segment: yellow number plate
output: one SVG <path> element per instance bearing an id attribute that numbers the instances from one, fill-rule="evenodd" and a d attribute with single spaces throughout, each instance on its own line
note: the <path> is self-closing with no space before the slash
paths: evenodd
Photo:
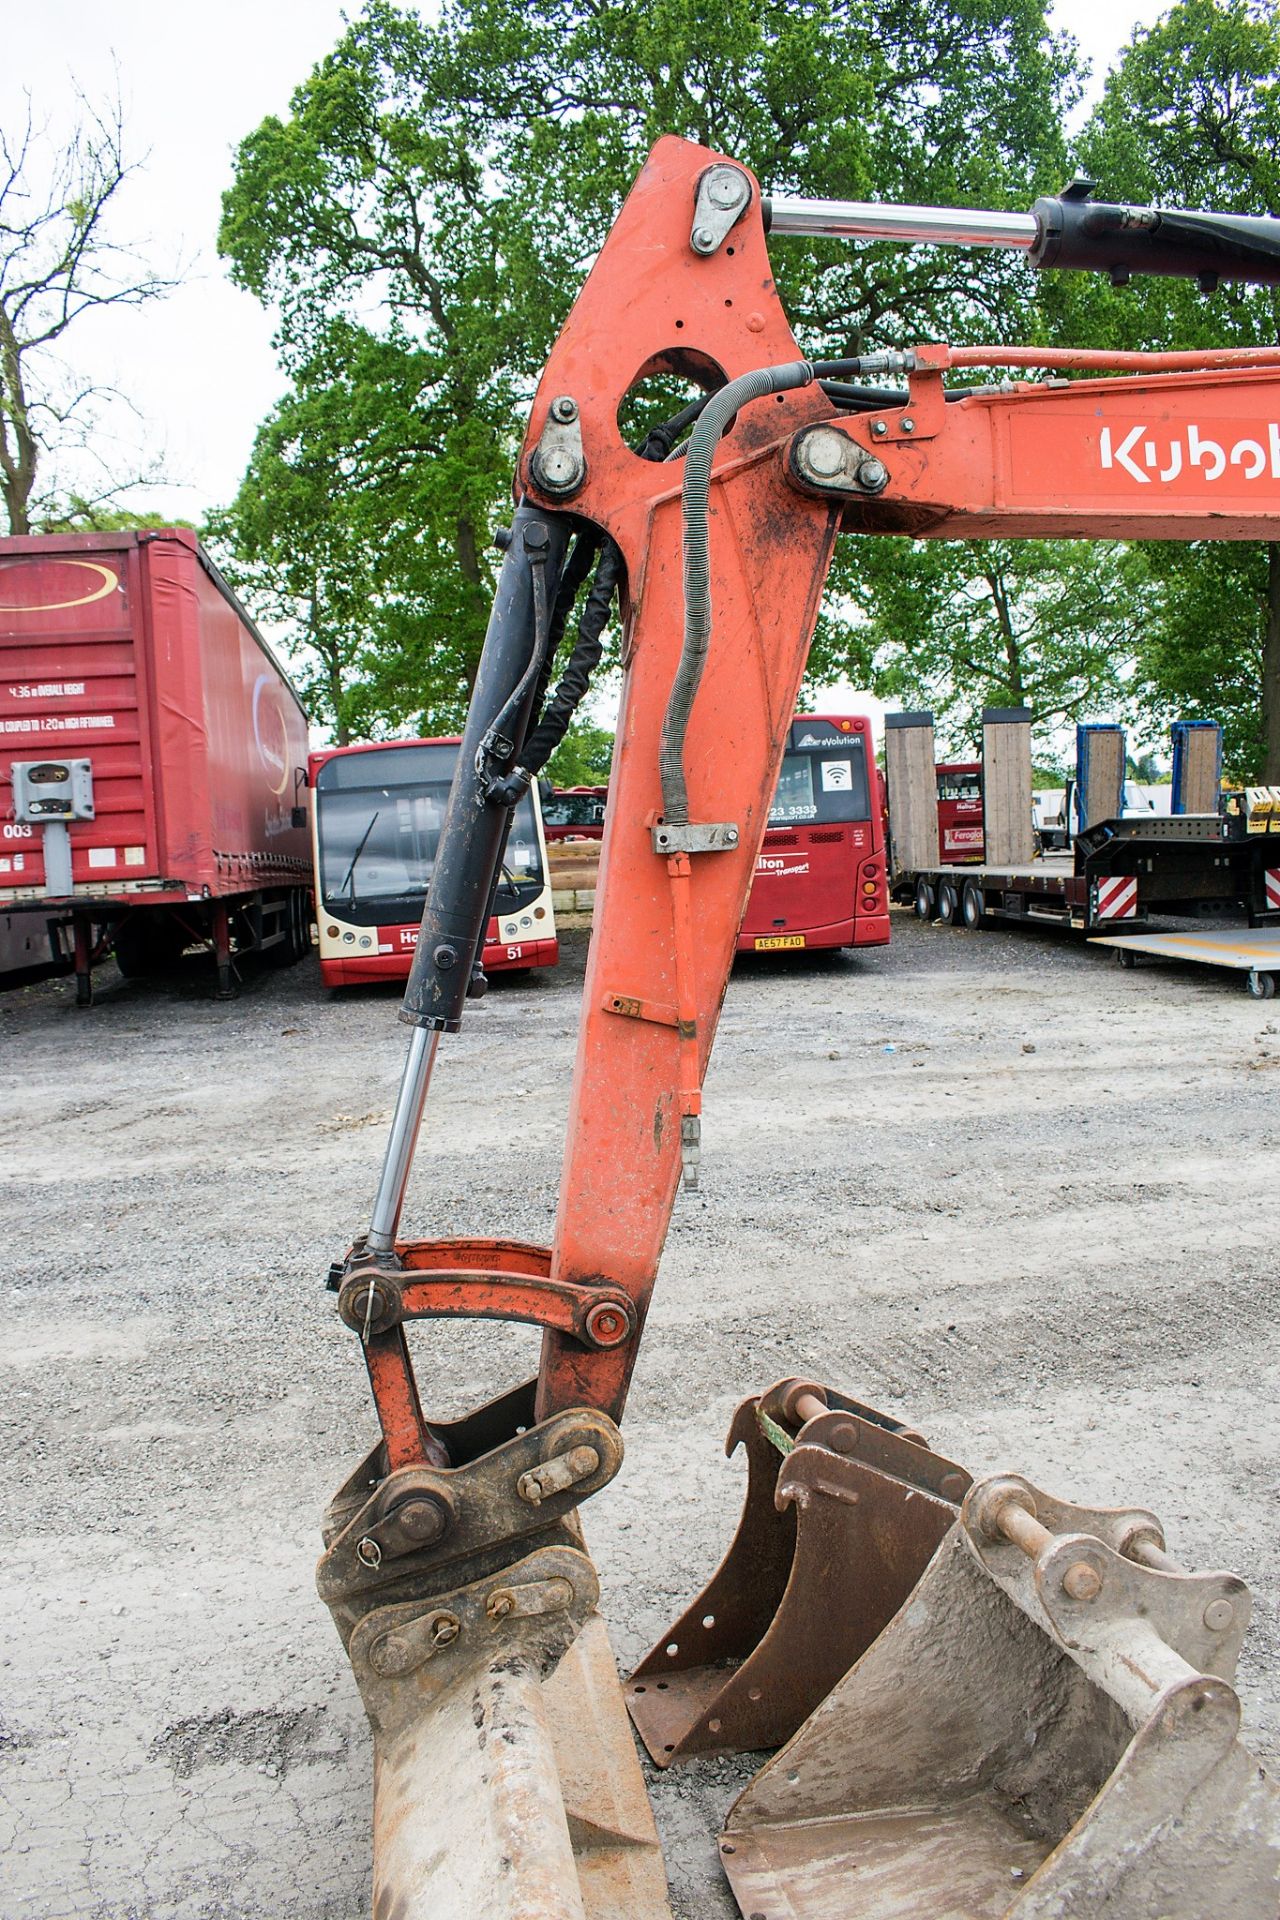
<path id="1" fill-rule="evenodd" d="M 800 934 L 757 937 L 754 941 L 754 949 L 759 950 L 788 948 L 803 948 L 806 943 L 805 935 Z"/>

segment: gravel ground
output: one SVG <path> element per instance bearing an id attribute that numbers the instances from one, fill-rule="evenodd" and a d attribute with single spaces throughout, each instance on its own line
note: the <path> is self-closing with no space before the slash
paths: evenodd
<path id="1" fill-rule="evenodd" d="M 253 979 L 237 1004 L 214 1004 L 203 981 L 129 986 L 105 969 L 99 1006 L 77 1014 L 68 982 L 0 996 L 6 1095 L 0 1125 L 8 1335 L 0 1362 L 8 1448 L 0 1602 L 10 1629 L 0 1668 L 0 1843 L 7 1854 L 3 1920 L 355 1920 L 368 1910 L 369 1739 L 346 1660 L 311 1584 L 320 1508 L 372 1435 L 362 1368 L 320 1282 L 366 1217 L 405 1041 L 393 992 L 330 999 L 312 963 Z M 1275 1149 L 1280 1020 L 1228 975 L 1173 967 L 1124 973 L 1100 952 L 1022 932 L 948 933 L 897 915 L 888 952 L 739 966 L 707 1088 L 702 1193 L 679 1201 L 628 1416 L 623 1474 L 585 1515 L 623 1665 L 643 1652 L 714 1565 L 735 1523 L 741 1482 L 720 1447 L 736 1399 L 787 1372 L 806 1371 L 920 1422 L 938 1446 L 978 1471 L 1014 1467 L 1069 1498 L 1153 1505 L 1186 1564 L 1237 1568 L 1256 1594 L 1241 1673 L 1248 1741 L 1265 1762 L 1280 1750 L 1275 1261 L 1280 1215 Z M 571 934 L 557 973 L 497 986 L 443 1051 L 405 1224 L 407 1232 L 550 1235 L 585 939 Z M 658 1777 L 653 1788 L 679 1920 L 735 1914 L 715 1867 L 713 1835 L 745 1764 L 716 1761 Z M 421 1376 L 433 1412 L 452 1414 L 520 1376 L 537 1348 L 527 1329 L 451 1327 L 431 1333 Z"/>

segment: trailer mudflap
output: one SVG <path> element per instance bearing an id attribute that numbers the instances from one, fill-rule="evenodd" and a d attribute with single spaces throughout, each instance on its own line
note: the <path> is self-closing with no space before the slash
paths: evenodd
<path id="1" fill-rule="evenodd" d="M 961 1468 L 931 1451 L 911 1430 L 855 1400 L 800 1380 L 786 1380 L 738 1406 L 725 1451 L 747 1450 L 748 1484 L 743 1512 L 729 1552 L 709 1583 L 637 1667 L 626 1687 L 627 1708 L 655 1763 L 661 1767 L 693 1755 L 774 1747 L 788 1738 L 899 1610 L 953 1522 L 971 1477 Z"/>
<path id="2" fill-rule="evenodd" d="M 1280 1888 L 1280 1794 L 1238 1740 L 1240 1705 L 1230 1682 L 1248 1614 L 1248 1589 L 1232 1574 L 1186 1574 L 1165 1556 L 1159 1525 L 1150 1514 L 1074 1507 L 1011 1475 L 978 1482 L 908 1604 L 732 1807 L 721 1840 L 721 1859 L 742 1912 L 828 1920 L 856 1911 L 861 1920 L 1200 1920 L 1274 1920 Z"/>

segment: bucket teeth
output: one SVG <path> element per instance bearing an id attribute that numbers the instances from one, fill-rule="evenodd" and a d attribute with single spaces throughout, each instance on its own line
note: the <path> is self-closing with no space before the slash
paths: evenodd
<path id="1" fill-rule="evenodd" d="M 726 1449 L 746 1448 L 749 1486 L 739 1528 L 725 1560 L 710 1582 L 635 1670 L 626 1688 L 628 1711 L 657 1766 L 697 1754 L 754 1750 L 778 1745 L 791 1734 L 898 1611 L 953 1522 L 970 1476 L 871 1408 L 829 1391 L 788 1380 L 737 1408 Z"/>

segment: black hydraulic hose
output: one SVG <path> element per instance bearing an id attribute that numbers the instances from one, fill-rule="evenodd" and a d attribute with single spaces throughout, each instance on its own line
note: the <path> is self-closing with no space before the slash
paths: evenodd
<path id="1" fill-rule="evenodd" d="M 650 430 L 645 440 L 637 451 L 642 459 L 661 462 L 666 460 L 682 434 L 698 419 L 708 403 L 710 396 L 704 392 L 671 419 Z"/>
<path id="2" fill-rule="evenodd" d="M 699 416 L 686 450 L 682 493 L 683 573 L 685 607 L 684 644 L 663 722 L 659 759 L 664 821 L 670 825 L 688 825 L 689 815 L 684 750 L 689 720 L 705 664 L 711 631 L 708 511 L 711 466 L 719 440 L 741 407 L 769 395 L 863 372 L 862 356 L 813 363 L 801 361 L 755 370 L 730 381 L 710 397 Z"/>
<path id="3" fill-rule="evenodd" d="M 491 758 L 507 758 L 515 751 L 518 744 L 508 732 L 512 722 L 525 705 L 534 682 L 542 672 L 547 658 L 550 629 L 550 612 L 545 574 L 545 557 L 535 553 L 532 568 L 532 591 L 534 635 L 528 661 L 518 683 L 482 740 L 476 756 L 476 771 L 482 781 L 490 778 L 489 762 Z"/>
<path id="4" fill-rule="evenodd" d="M 536 691 L 526 743 L 539 725 L 546 706 L 548 689 L 564 634 L 583 586 L 592 571 L 606 537 L 594 526 L 585 523 L 571 551 L 553 610 L 548 646 Z M 524 754 L 522 750 L 519 764 L 524 765 Z"/>
<path id="5" fill-rule="evenodd" d="M 809 385 L 815 376 L 811 363 L 800 361 L 752 371 L 730 381 L 709 398 L 694 428 L 685 457 L 682 495 L 683 577 L 685 607 L 683 648 L 664 717 L 659 754 L 663 814 L 666 824 L 687 825 L 689 817 L 684 749 L 690 715 L 704 668 L 711 630 L 711 603 L 707 515 L 712 460 L 724 430 L 742 406 L 771 394 Z"/>
<path id="6" fill-rule="evenodd" d="M 494 804 L 515 806 L 559 746 L 586 693 L 603 653 L 603 638 L 624 562 L 618 545 L 594 527 L 586 526 L 578 537 L 564 571 L 554 610 L 534 707 L 536 717 L 520 753 L 519 763 L 506 775 L 492 781 L 487 795 Z M 666 461 L 683 432 L 696 421 L 706 407 L 709 396 L 702 393 L 673 418 L 650 429 L 637 451 L 641 458 L 658 463 Z M 552 666 L 576 598 L 597 554 L 601 555 L 578 629 L 578 638 L 550 702 L 546 697 Z"/>
<path id="7" fill-rule="evenodd" d="M 879 411 L 905 407 L 911 402 L 907 389 L 892 389 L 850 384 L 834 380 L 823 380 L 819 383 L 824 394 L 838 406 L 861 411 Z M 948 403 L 984 389 L 976 387 L 948 387 L 944 391 L 944 398 Z"/>
<path id="8" fill-rule="evenodd" d="M 564 571 L 553 609 L 548 647 L 548 656 L 541 694 L 544 690 L 555 654 L 559 647 L 582 586 L 590 574 L 605 537 L 594 526 L 584 525 L 575 542 Z"/>
<path id="9" fill-rule="evenodd" d="M 528 738 L 521 756 L 521 768 L 536 777 L 564 737 L 570 721 L 585 695 L 603 651 L 603 639 L 623 563 L 622 552 L 612 539 L 606 539 L 596 572 L 579 624 L 578 639 L 554 693 Z"/>

